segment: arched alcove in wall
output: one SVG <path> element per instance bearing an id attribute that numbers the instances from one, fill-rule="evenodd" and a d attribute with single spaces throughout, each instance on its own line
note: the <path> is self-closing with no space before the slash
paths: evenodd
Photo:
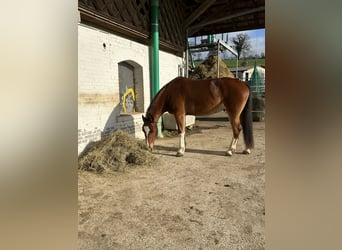
<path id="1" fill-rule="evenodd" d="M 120 97 L 121 113 L 133 113 L 137 112 L 140 113 L 144 112 L 144 100 L 143 89 L 144 91 L 143 82 L 143 69 L 141 65 L 132 60 L 126 60 L 118 63 L 119 81 L 119 93 Z"/>

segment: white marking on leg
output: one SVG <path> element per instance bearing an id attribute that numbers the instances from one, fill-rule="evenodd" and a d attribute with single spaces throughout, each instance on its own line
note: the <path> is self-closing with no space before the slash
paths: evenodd
<path id="1" fill-rule="evenodd" d="M 179 137 L 180 141 L 179 140 L 180 145 L 179 143 L 180 148 L 184 148 L 185 150 L 185 132 L 181 133 L 180 133 Z"/>
<path id="2" fill-rule="evenodd" d="M 237 144 L 238 142 L 238 138 L 234 139 L 233 139 L 231 148 L 233 151 L 234 153 L 236 150 Z"/>
<path id="3" fill-rule="evenodd" d="M 236 138 L 233 137 L 227 152 L 225 153 L 229 156 L 232 156 L 233 154 L 236 150 L 237 142 L 238 142 L 238 138 L 234 139 Z"/>
<path id="4" fill-rule="evenodd" d="M 185 149 L 185 132 L 181 133 L 179 135 L 179 148 L 177 152 L 177 155 L 182 156 L 180 155 L 184 155 Z"/>

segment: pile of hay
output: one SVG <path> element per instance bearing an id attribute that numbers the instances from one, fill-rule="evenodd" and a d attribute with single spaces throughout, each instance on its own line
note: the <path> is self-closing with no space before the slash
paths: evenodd
<path id="1" fill-rule="evenodd" d="M 194 71 L 190 74 L 190 78 L 195 79 L 210 79 L 217 78 L 217 55 L 210 55 L 209 57 L 198 66 L 194 69 Z M 225 63 L 219 58 L 219 77 L 228 77 L 235 78 L 233 74 L 230 71 Z"/>
<path id="2" fill-rule="evenodd" d="M 114 171 L 119 171 L 123 170 L 127 167 L 133 167 L 137 165 L 146 165 L 150 166 L 157 160 L 149 151 L 148 153 L 146 145 L 129 134 L 120 130 L 119 130 L 96 142 L 79 157 L 79 169 L 83 170 L 92 171 L 99 173 L 109 170 Z"/>

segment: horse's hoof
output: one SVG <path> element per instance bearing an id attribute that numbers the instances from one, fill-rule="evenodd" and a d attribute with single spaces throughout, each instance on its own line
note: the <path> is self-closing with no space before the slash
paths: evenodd
<path id="1" fill-rule="evenodd" d="M 185 156 L 184 155 L 184 153 L 180 152 L 177 152 L 176 156 L 179 157 Z"/>
<path id="2" fill-rule="evenodd" d="M 227 157 L 228 156 L 232 156 L 233 155 L 232 150 L 231 152 L 230 150 L 226 152 Z"/>
<path id="3" fill-rule="evenodd" d="M 250 154 L 251 152 L 251 150 L 249 149 L 247 149 L 242 152 L 245 154 Z"/>

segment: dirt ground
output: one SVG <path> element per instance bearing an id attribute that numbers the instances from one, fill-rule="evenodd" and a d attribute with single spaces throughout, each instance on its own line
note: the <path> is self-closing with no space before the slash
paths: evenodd
<path id="1" fill-rule="evenodd" d="M 257 122 L 253 124 L 254 128 L 255 148 L 250 155 L 241 154 L 243 147 L 242 135 L 238 145 L 238 153 L 230 157 L 224 155 L 231 140 L 232 133 L 230 123 L 221 119 L 204 119 L 196 121 L 196 128 L 186 136 L 187 147 L 185 157 L 175 157 L 179 138 L 174 136 L 157 139 L 154 153 L 157 158 L 157 164 L 152 167 L 139 167 L 112 174 L 97 174 L 83 171 L 79 171 L 78 191 L 79 231 L 79 249 L 85 250 L 106 249 L 265 249 L 265 122 Z"/>

